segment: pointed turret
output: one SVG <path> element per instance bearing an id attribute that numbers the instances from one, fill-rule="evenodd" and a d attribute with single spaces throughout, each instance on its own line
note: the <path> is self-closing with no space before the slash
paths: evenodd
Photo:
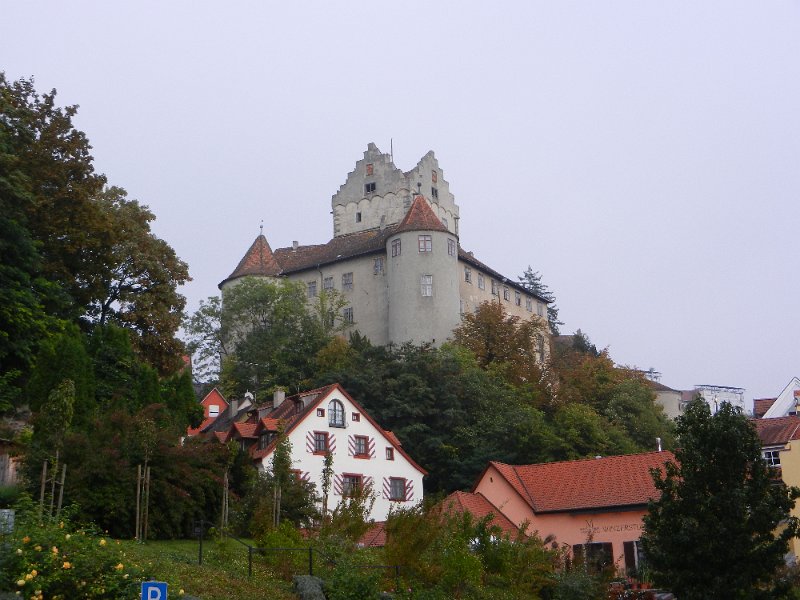
<path id="1" fill-rule="evenodd" d="M 219 284 L 220 289 L 227 283 L 233 280 L 246 276 L 278 277 L 282 271 L 265 236 L 261 233 L 255 240 L 235 269 L 228 277 Z"/>
<path id="2" fill-rule="evenodd" d="M 410 231 L 437 231 L 448 232 L 448 230 L 434 212 L 429 204 L 422 195 L 416 195 L 408 211 L 403 219 L 398 226 L 394 233 Z"/>

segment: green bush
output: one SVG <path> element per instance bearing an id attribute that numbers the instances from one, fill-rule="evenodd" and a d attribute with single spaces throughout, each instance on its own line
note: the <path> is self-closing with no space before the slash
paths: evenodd
<path id="1" fill-rule="evenodd" d="M 141 578 L 140 569 L 128 562 L 117 543 L 104 537 L 94 530 L 75 526 L 67 515 L 57 522 L 38 522 L 36 506 L 27 497 L 16 504 L 15 531 L 6 539 L 11 551 L 0 554 L 0 590 L 16 591 L 26 598 L 64 600 L 75 598 L 104 599 L 138 598 L 138 583 Z"/>
<path id="2" fill-rule="evenodd" d="M 5 508 L 9 508 L 13 506 L 19 498 L 21 491 L 17 485 L 0 485 L 0 509 Z"/>

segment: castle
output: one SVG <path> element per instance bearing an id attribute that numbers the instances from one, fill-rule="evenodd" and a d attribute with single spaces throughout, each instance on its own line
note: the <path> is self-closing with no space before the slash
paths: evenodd
<path id="1" fill-rule="evenodd" d="M 489 267 L 461 247 L 459 236 L 459 209 L 432 151 L 427 153 L 412 170 L 404 172 L 395 166 L 390 155 L 381 152 L 374 143 L 370 143 L 363 157 L 332 199 L 334 237 L 325 244 L 302 246 L 296 242 L 290 247 L 273 250 L 262 233 L 258 236 L 234 270 L 219 286 L 223 292 L 243 277 L 285 278 L 305 283 L 309 301 L 313 301 L 324 290 L 337 290 L 346 302 L 342 317 L 352 331 L 357 330 L 378 345 L 406 342 L 440 344 L 448 339 L 461 320 L 461 315 L 486 301 L 502 302 L 507 313 L 525 319 L 536 316 L 546 322 L 547 301 Z M 544 359 L 548 343 L 543 335 L 538 340 L 540 359 Z"/>

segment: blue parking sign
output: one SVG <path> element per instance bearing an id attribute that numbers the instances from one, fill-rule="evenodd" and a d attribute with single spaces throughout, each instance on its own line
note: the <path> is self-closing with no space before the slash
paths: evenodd
<path id="1" fill-rule="evenodd" d="M 167 582 L 146 581 L 141 583 L 141 600 L 167 600 Z"/>

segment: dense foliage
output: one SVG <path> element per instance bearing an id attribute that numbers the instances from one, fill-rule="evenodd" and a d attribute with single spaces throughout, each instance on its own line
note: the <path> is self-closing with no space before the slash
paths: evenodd
<path id="1" fill-rule="evenodd" d="M 690 404 L 678 424 L 679 448 L 675 451 L 676 462 L 667 463 L 666 473 L 655 471 L 653 477 L 662 497 L 650 503 L 642 541 L 655 582 L 669 587 L 682 599 L 729 598 L 760 599 L 789 597 L 789 582 L 779 580 L 776 575 L 788 549 L 788 540 L 798 534 L 798 521 L 789 515 L 800 490 L 777 483 L 771 470 L 762 459 L 760 442 L 753 426 L 739 410 L 725 402 L 714 416 L 705 402 L 699 399 Z"/>

